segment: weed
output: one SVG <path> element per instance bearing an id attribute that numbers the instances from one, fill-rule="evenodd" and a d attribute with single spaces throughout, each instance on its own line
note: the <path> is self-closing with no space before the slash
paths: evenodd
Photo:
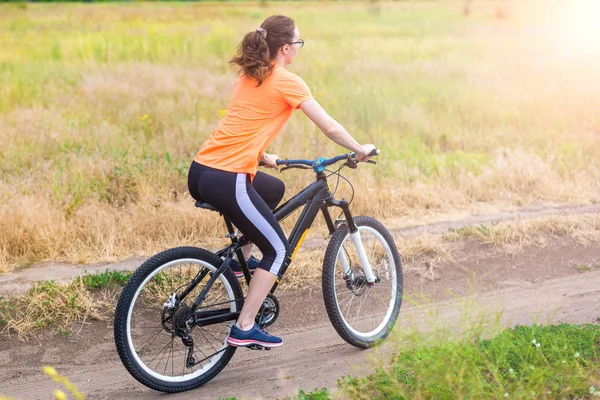
<path id="1" fill-rule="evenodd" d="M 581 272 L 590 271 L 591 269 L 590 265 L 583 263 L 579 263 L 577 264 L 573 264 L 573 268 L 574 268 L 579 272 Z"/>
<path id="2" fill-rule="evenodd" d="M 331 398 L 329 392 L 327 388 L 323 388 L 317 389 L 311 392 L 306 392 L 300 389 L 297 394 L 290 399 L 295 400 L 327 400 Z"/>
<path id="3" fill-rule="evenodd" d="M 86 271 L 85 275 L 78 278 L 87 288 L 94 290 L 98 290 L 104 288 L 109 288 L 117 286 L 124 286 L 130 277 L 132 273 L 129 271 L 109 271 L 107 268 L 105 272 L 92 274 Z"/>

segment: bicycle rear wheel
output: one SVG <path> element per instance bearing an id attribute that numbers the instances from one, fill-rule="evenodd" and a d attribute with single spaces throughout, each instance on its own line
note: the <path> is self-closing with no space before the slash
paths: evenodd
<path id="1" fill-rule="evenodd" d="M 234 320 L 203 326 L 196 326 L 190 322 L 192 304 L 222 262 L 220 258 L 206 250 L 190 247 L 181 247 L 167 250 L 148 259 L 132 276 L 122 291 L 115 311 L 114 334 L 117 351 L 124 365 L 134 378 L 150 388 L 165 392 L 179 392 L 197 388 L 215 377 L 228 363 L 236 349 L 225 344 Z M 234 273 L 228 268 L 214 282 L 198 310 L 207 314 L 240 311 L 243 304 L 243 294 Z M 180 301 L 175 301 L 174 293 L 180 296 L 196 276 L 204 278 Z"/>
<path id="2" fill-rule="evenodd" d="M 325 306 L 329 317 L 335 329 L 342 338 L 352 345 L 363 348 L 371 347 L 389 335 L 397 319 L 401 307 L 403 284 L 402 268 L 398 251 L 392 236 L 382 224 L 373 218 L 361 216 L 353 219 L 358 228 L 366 254 L 375 276 L 375 283 L 369 285 L 361 266 L 358 253 L 350 235 L 347 224 L 341 225 L 333 234 L 328 245 L 324 258 L 322 284 Z M 343 264 L 350 268 L 346 272 Z"/>

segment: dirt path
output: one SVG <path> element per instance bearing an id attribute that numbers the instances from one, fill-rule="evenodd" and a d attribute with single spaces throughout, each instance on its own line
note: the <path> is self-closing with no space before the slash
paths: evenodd
<path id="1" fill-rule="evenodd" d="M 405 277 L 406 296 L 397 330 L 416 320 L 425 321 L 423 309 L 411 305 L 409 299 L 424 293 L 433 299 L 427 310 L 437 312 L 449 325 L 460 322 L 462 301 L 454 296 L 477 292 L 476 301 L 482 308 L 504 309 L 503 323 L 507 326 L 530 323 L 535 319 L 539 322 L 595 323 L 600 314 L 600 270 L 594 267 L 588 272 L 580 273 L 573 267 L 573 263 L 596 263 L 600 258 L 600 247 L 592 244 L 584 246 L 569 238 L 557 238 L 544 248 L 528 247 L 515 256 L 469 243 L 469 252 L 462 258 L 440 266 L 441 276 L 435 281 L 412 274 Z M 221 374 L 202 388 L 186 393 L 168 396 L 173 399 L 212 399 L 231 396 L 250 398 L 280 398 L 294 393 L 300 388 L 307 390 L 323 387 L 334 388 L 338 378 L 346 374 L 363 375 L 373 368 L 366 360 L 376 354 L 380 358 L 391 353 L 395 343 L 390 339 L 377 349 L 359 350 L 342 341 L 328 322 L 319 289 L 315 287 L 299 292 L 279 295 L 283 312 L 271 331 L 286 338 L 285 346 L 266 353 L 240 349 Z M 91 399 L 142 399 L 164 398 L 163 394 L 152 391 L 137 383 L 122 366 L 115 351 L 111 326 L 105 322 L 95 322 L 85 326 L 79 335 L 55 336 L 47 332 L 39 338 L 23 342 L 0 335 L 0 393 L 20 399 L 48 399 L 55 384 L 39 372 L 42 365 L 49 364 L 68 377 Z"/>
<path id="2" fill-rule="evenodd" d="M 115 263 L 99 263 L 87 265 L 76 265 L 53 262 L 41 263 L 28 268 L 0 276 L 0 296 L 25 291 L 37 281 L 53 279 L 58 282 L 67 282 L 86 272 L 93 273 L 109 270 L 135 270 L 147 258 L 132 258 Z M 393 235 L 412 236 L 424 233 L 438 234 L 447 232 L 451 228 L 455 229 L 469 225 L 488 224 L 496 222 L 509 221 L 524 218 L 528 219 L 546 217 L 552 215 L 579 215 L 600 212 L 600 204 L 580 205 L 540 206 L 525 207 L 517 210 L 487 215 L 477 215 L 453 221 L 443 221 L 424 225 L 401 227 L 388 226 Z M 302 248 L 312 248 L 326 245 L 326 239 L 310 237 L 303 243 Z"/>

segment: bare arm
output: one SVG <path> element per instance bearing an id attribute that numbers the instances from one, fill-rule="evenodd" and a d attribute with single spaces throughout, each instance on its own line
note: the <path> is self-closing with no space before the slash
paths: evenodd
<path id="1" fill-rule="evenodd" d="M 307 117 L 313 121 L 327 137 L 336 143 L 356 153 L 361 162 L 375 147 L 371 144 L 361 145 L 334 119 L 330 116 L 327 113 L 317 101 L 312 98 L 301 103 L 300 107 Z"/>

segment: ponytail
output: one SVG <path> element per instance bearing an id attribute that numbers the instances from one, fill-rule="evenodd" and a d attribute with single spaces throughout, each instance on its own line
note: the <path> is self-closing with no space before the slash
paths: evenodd
<path id="1" fill-rule="evenodd" d="M 276 58 L 278 50 L 284 45 L 291 42 L 294 36 L 295 25 L 293 20 L 285 16 L 277 15 L 268 18 L 254 31 L 246 34 L 241 42 L 238 46 L 237 55 L 231 59 L 230 64 L 240 66 L 240 72 L 247 77 L 257 81 L 259 87 L 273 70 L 272 61 Z"/>

